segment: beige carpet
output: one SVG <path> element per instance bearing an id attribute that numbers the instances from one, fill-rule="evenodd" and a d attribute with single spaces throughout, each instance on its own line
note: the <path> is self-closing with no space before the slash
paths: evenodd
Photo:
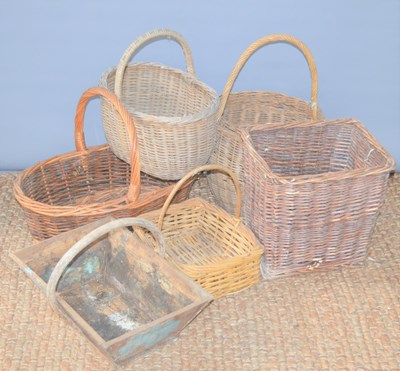
<path id="1" fill-rule="evenodd" d="M 132 361 L 121 369 L 134 370 L 323 370 L 400 370 L 400 175 L 391 178 L 386 204 L 380 216 L 370 244 L 370 256 L 365 267 L 345 268 L 327 273 L 311 273 L 261 283 L 235 295 L 215 301 L 199 315 L 181 334 L 177 340 Z M 31 238 L 22 213 L 12 196 L 13 175 L 4 174 L 0 176 L 0 370 L 109 370 L 116 369 L 76 328 L 66 323 L 61 315 L 50 308 L 45 297 L 19 269 L 9 257 L 9 252 L 29 246 Z"/>

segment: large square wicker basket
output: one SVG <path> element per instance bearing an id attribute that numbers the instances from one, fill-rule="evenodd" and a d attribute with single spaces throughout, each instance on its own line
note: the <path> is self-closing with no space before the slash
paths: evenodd
<path id="1" fill-rule="evenodd" d="M 383 202 L 389 174 L 394 168 L 395 164 L 393 159 L 360 122 L 350 119 L 290 124 L 284 125 L 256 126 L 248 130 L 240 129 L 244 147 L 244 212 L 247 224 L 259 239 L 264 248 L 262 267 L 264 277 L 271 278 L 301 271 L 324 270 L 338 266 L 363 262 L 367 258 L 368 241 L 375 223 L 379 209 Z"/>

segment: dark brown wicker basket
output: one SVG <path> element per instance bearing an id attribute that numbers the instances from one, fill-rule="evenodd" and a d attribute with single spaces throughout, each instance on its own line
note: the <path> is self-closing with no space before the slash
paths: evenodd
<path id="1" fill-rule="evenodd" d="M 383 202 L 389 174 L 395 168 L 394 160 L 361 123 L 351 119 L 267 126 L 255 126 L 248 130 L 240 129 L 244 150 L 244 201 L 243 210 L 248 224 L 264 247 L 264 256 L 262 266 L 264 277 L 271 278 L 303 271 L 329 269 L 340 265 L 360 263 L 366 259 L 369 238 L 377 217 L 379 209 Z"/>

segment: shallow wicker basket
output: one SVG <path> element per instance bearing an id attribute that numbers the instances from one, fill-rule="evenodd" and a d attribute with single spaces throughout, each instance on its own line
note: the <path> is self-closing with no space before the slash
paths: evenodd
<path id="1" fill-rule="evenodd" d="M 140 173 L 140 161 L 135 127 L 129 114 L 115 95 L 102 88 L 92 88 L 83 93 L 78 103 L 75 121 L 75 135 L 76 151 L 60 155 L 41 162 L 23 171 L 18 177 L 15 183 L 14 190 L 15 197 L 23 208 L 28 221 L 29 228 L 34 239 L 41 240 L 75 228 L 109 215 L 120 217 L 134 216 L 147 211 L 161 207 L 171 191 L 174 184 Z M 83 129 L 83 122 L 86 106 L 89 100 L 96 96 L 101 96 L 109 101 L 120 115 L 131 141 L 131 165 L 116 157 L 107 145 L 86 147 Z M 176 198 L 176 202 L 185 197 L 189 190 L 188 184 Z"/>
<path id="2" fill-rule="evenodd" d="M 317 69 L 311 53 L 307 47 L 299 40 L 292 36 L 284 34 L 273 34 L 262 38 L 251 44 L 240 57 L 229 76 L 221 97 L 220 107 L 218 112 L 219 124 L 216 144 L 209 162 L 226 166 L 235 172 L 242 185 L 244 175 L 242 169 L 243 156 L 240 136 L 237 131 L 240 127 L 244 128 L 259 124 L 301 122 L 322 119 L 322 114 L 317 105 L 318 85 Z M 233 85 L 243 67 L 251 56 L 263 46 L 279 42 L 284 42 L 294 46 L 300 50 L 306 58 L 311 75 L 311 104 L 301 99 L 274 92 L 262 91 L 254 91 L 232 92 Z M 208 177 L 211 189 L 218 205 L 232 212 L 235 206 L 235 190 L 231 179 L 223 174 L 213 174 Z"/>
<path id="3" fill-rule="evenodd" d="M 162 209 L 141 215 L 142 218 L 157 222 L 166 242 L 166 258 L 174 264 L 188 276 L 196 281 L 216 298 L 236 292 L 258 282 L 260 278 L 260 258 L 263 251 L 254 235 L 240 220 L 240 186 L 235 176 L 229 169 L 216 165 L 206 165 L 191 171 L 177 183 L 165 203 Z M 210 170 L 217 170 L 225 173 L 232 177 L 238 194 L 238 200 L 234 217 L 203 199 L 190 199 L 174 205 L 169 206 L 171 200 L 182 185 L 198 173 Z"/>
<path id="4" fill-rule="evenodd" d="M 262 264 L 264 277 L 271 278 L 305 271 L 330 269 L 342 265 L 361 263 L 367 258 L 368 243 L 379 209 L 383 202 L 390 171 L 394 169 L 395 164 L 393 159 L 360 122 L 350 119 L 309 123 L 295 123 L 284 125 L 259 126 L 239 130 L 244 144 L 244 195 L 243 210 L 248 224 L 263 245 L 265 251 Z"/>
<path id="5" fill-rule="evenodd" d="M 100 85 L 114 92 L 121 100 L 135 121 L 140 147 L 142 171 L 160 178 L 178 180 L 190 170 L 207 162 L 214 146 L 216 131 L 216 114 L 219 104 L 219 97 L 215 91 L 196 78 L 190 48 L 182 36 L 172 30 L 155 30 L 141 36 L 126 49 L 117 67 L 106 71 L 101 78 Z M 188 72 L 155 63 L 127 63 L 137 52 L 147 44 L 159 39 L 170 39 L 176 41 L 184 50 Z M 130 146 L 128 136 L 119 116 L 108 102 L 103 99 L 102 104 L 103 124 L 106 138 L 113 152 L 120 158 L 128 162 L 130 161 Z"/>

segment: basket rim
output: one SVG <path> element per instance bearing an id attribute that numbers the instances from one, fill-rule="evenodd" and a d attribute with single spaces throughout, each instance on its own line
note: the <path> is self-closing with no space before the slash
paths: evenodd
<path id="1" fill-rule="evenodd" d="M 310 108 L 310 120 L 312 120 L 312 102 L 303 98 L 291 96 L 291 95 L 279 92 L 266 90 L 244 90 L 240 91 L 235 91 L 231 92 L 227 101 L 226 107 L 223 114 L 220 118 L 224 118 L 225 112 L 228 108 L 232 100 L 239 98 L 247 98 L 246 95 L 262 95 L 276 97 L 286 100 L 294 101 L 300 103 L 301 103 Z M 317 104 L 317 110 L 320 121 L 323 119 L 323 113 L 321 107 Z M 248 105 L 250 108 L 251 106 L 249 103 Z M 281 109 L 279 108 L 273 107 L 276 109 Z"/>
<path id="2" fill-rule="evenodd" d="M 245 124 L 239 122 L 237 126 L 232 125 L 229 120 L 226 116 L 227 112 L 232 104 L 237 104 L 236 102 L 232 103 L 232 99 L 248 99 L 247 95 L 261 95 L 277 97 L 287 100 L 293 101 L 304 104 L 306 106 L 310 109 L 310 121 L 312 118 L 312 102 L 298 97 L 294 97 L 287 94 L 282 93 L 273 91 L 266 91 L 258 90 L 250 91 L 244 90 L 246 91 L 237 91 L 231 92 L 229 97 L 227 101 L 226 107 L 220 119 L 220 123 L 219 128 L 232 130 L 236 131 L 237 129 L 242 127 L 246 128 L 251 127 L 255 125 L 274 124 L 274 122 L 267 121 L 263 123 L 251 123 L 246 122 Z M 318 120 L 324 120 L 324 114 L 320 106 L 317 105 Z M 285 108 L 279 108 L 273 107 L 277 110 L 284 112 L 286 111 Z M 251 108 L 251 104 L 247 104 L 249 108 Z"/>
<path id="3" fill-rule="evenodd" d="M 106 214 L 115 211 L 132 208 L 132 206 L 139 207 L 144 204 L 148 203 L 148 198 L 131 202 L 127 202 L 127 196 L 121 197 L 104 202 L 100 202 L 80 205 L 52 205 L 32 199 L 25 194 L 22 188 L 22 183 L 35 171 L 57 162 L 62 162 L 66 160 L 75 158 L 79 159 L 92 153 L 103 151 L 109 151 L 112 153 L 108 144 L 99 145 L 87 147 L 86 151 L 79 151 L 75 150 L 41 161 L 30 167 L 22 171 L 17 177 L 14 183 L 14 196 L 22 207 L 36 213 L 47 216 L 59 217 L 74 216 L 92 216 L 94 212 L 99 215 Z M 157 192 L 158 197 L 168 195 L 173 185 L 173 184 L 160 188 Z"/>
<path id="4" fill-rule="evenodd" d="M 357 178 L 389 172 L 395 169 L 395 162 L 393 158 L 387 151 L 366 128 L 360 121 L 352 118 L 343 118 L 341 119 L 291 123 L 287 124 L 271 124 L 267 126 L 263 125 L 254 125 L 248 129 L 239 128 L 239 133 L 248 153 L 259 166 L 262 171 L 264 176 L 272 179 L 278 183 L 283 184 L 292 184 L 317 183 L 334 180 L 342 180 L 352 178 Z M 386 162 L 384 165 L 365 168 L 352 169 L 318 174 L 296 175 L 280 175 L 272 172 L 268 164 L 258 153 L 252 145 L 250 134 L 253 131 L 262 131 L 283 130 L 302 127 L 325 126 L 328 125 L 350 125 L 356 127 L 370 144 L 385 158 Z"/>
<path id="5" fill-rule="evenodd" d="M 165 65 L 161 63 L 151 62 L 132 62 L 127 65 L 126 69 L 140 65 L 144 65 L 147 67 L 155 68 L 183 76 L 188 82 L 192 82 L 198 86 L 211 97 L 211 104 L 202 110 L 191 115 L 177 116 L 157 116 L 145 113 L 140 111 L 132 110 L 126 105 L 128 112 L 135 117 L 145 120 L 167 124 L 171 124 L 171 125 L 191 122 L 192 121 L 197 121 L 211 116 L 217 113 L 220 103 L 220 98 L 217 92 L 212 88 L 200 80 L 194 75 L 176 68 Z M 110 74 L 116 71 L 116 67 L 111 67 L 102 73 L 99 82 L 99 86 L 103 87 L 111 91 L 107 81 Z M 125 104 L 124 99 L 120 98 L 123 104 Z"/>

